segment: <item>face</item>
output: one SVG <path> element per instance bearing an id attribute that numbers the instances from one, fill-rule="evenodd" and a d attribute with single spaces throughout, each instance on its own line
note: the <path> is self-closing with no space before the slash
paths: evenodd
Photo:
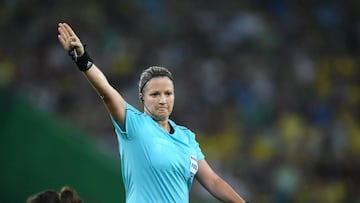
<path id="1" fill-rule="evenodd" d="M 150 79 L 144 87 L 142 96 L 144 105 L 144 112 L 150 116 L 157 121 L 162 121 L 167 120 L 173 109 L 174 103 L 174 86 L 172 81 L 167 77 L 156 77 L 151 79 Z"/>

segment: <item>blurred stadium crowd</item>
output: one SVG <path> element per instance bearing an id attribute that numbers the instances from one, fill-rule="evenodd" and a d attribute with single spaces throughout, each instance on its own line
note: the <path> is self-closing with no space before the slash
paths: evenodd
<path id="1" fill-rule="evenodd" d="M 142 70 L 151 65 L 165 66 L 173 72 L 175 79 L 176 103 L 172 119 L 196 132 L 199 142 L 211 165 L 245 197 L 253 202 L 320 202 L 325 203 L 360 202 L 360 127 L 359 123 L 360 79 L 360 2 L 356 0 L 340 1 L 231 0 L 221 1 L 130 0 L 120 1 L 40 1 L 13 0 L 0 2 L 0 87 L 22 93 L 49 112 L 59 115 L 94 137 L 117 154 L 115 134 L 108 116 L 99 99 L 57 41 L 57 23 L 63 21 L 70 23 L 87 47 L 89 53 L 111 82 L 132 105 L 140 107 L 137 95 L 137 80 Z M 195 185 L 192 195 L 205 199 L 209 197 Z"/>

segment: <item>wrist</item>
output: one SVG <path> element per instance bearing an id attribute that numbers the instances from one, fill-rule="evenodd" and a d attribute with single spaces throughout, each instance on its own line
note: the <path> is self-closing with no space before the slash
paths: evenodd
<path id="1" fill-rule="evenodd" d="M 93 66 L 93 61 L 85 49 L 81 55 L 80 55 L 75 48 L 70 51 L 69 50 L 69 54 L 74 62 L 75 62 L 79 70 L 84 72 L 91 68 L 92 64 Z"/>
<path id="2" fill-rule="evenodd" d="M 90 69 L 93 64 L 93 60 L 90 57 L 86 51 L 81 55 L 83 56 L 78 57 L 76 61 L 75 61 L 80 71 L 84 71 L 83 72 L 89 69 Z"/>

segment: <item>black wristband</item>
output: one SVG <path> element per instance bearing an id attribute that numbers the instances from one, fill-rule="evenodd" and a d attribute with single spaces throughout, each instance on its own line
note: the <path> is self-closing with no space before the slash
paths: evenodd
<path id="1" fill-rule="evenodd" d="M 93 64 L 93 61 L 90 57 L 86 51 L 85 51 L 83 55 L 82 56 L 77 58 L 76 61 L 75 61 L 80 71 L 85 71 L 89 69 L 90 69 Z"/>
<path id="2" fill-rule="evenodd" d="M 90 69 L 93 64 L 93 61 L 85 50 L 84 54 L 82 56 L 78 57 L 76 50 L 77 49 L 72 49 L 69 53 L 69 54 L 74 62 L 75 62 L 78 67 L 79 70 L 81 71 L 85 71 L 89 69 Z"/>

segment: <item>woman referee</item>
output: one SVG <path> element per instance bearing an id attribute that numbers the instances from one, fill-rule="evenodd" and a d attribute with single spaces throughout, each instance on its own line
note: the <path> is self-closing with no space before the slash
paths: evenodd
<path id="1" fill-rule="evenodd" d="M 145 202 L 154 203 L 167 203 L 171 202 L 184 203 L 189 202 L 189 193 L 194 178 L 215 197 L 223 202 L 229 202 L 246 203 L 235 191 L 234 189 L 215 173 L 206 161 L 193 132 L 169 119 L 174 105 L 174 87 L 173 78 L 169 70 L 163 67 L 154 66 L 147 69 L 141 74 L 139 84 L 139 98 L 143 105 L 143 112 L 139 111 L 128 103 L 124 99 L 110 84 L 102 72 L 93 62 L 85 50 L 83 45 L 68 23 L 58 23 L 58 38 L 63 47 L 67 51 L 93 87 L 102 99 L 109 113 L 118 138 L 121 161 L 122 173 L 126 194 L 126 203 L 133 203 Z"/>

